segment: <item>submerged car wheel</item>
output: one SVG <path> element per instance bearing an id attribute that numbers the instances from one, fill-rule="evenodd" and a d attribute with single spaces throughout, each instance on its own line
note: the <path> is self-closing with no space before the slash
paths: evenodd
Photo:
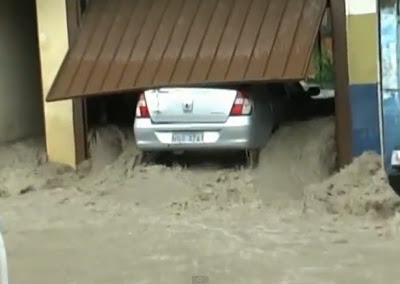
<path id="1" fill-rule="evenodd" d="M 140 165 L 146 165 L 151 164 L 154 160 L 154 154 L 151 152 L 146 151 L 142 151 L 136 156 L 135 165 L 135 166 Z"/>
<path id="2" fill-rule="evenodd" d="M 259 161 L 260 151 L 259 149 L 253 149 L 251 150 L 246 150 L 246 168 L 253 169 L 255 169 L 258 165 Z"/>

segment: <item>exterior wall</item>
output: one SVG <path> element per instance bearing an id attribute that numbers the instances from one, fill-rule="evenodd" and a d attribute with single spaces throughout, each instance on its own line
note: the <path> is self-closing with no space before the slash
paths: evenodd
<path id="1" fill-rule="evenodd" d="M 40 48 L 41 68 L 43 91 L 43 100 L 47 95 L 65 56 L 69 46 L 68 41 L 68 36 L 65 0 L 36 0 L 37 6 L 38 30 L 39 34 Z M 44 102 L 45 123 L 47 152 L 50 161 L 62 163 L 75 166 L 76 162 L 75 155 L 75 146 L 73 120 L 73 113 L 72 100 L 49 103 Z"/>
<path id="2" fill-rule="evenodd" d="M 20 9 L 19 5 L 14 1 L 1 1 L 0 6 L 0 142 L 10 141 L 31 136 L 39 135 L 43 133 L 43 110 L 41 98 L 40 69 L 38 57 L 38 49 L 36 23 L 36 12 L 34 2 L 30 1 L 24 4 L 24 9 Z M 3 14 L 2 11 L 8 11 Z"/>
<path id="3" fill-rule="evenodd" d="M 348 57 L 349 71 L 349 79 L 350 87 L 349 91 L 352 122 L 352 141 L 353 155 L 356 156 L 367 150 L 372 150 L 380 154 L 381 150 L 380 103 L 380 99 L 378 89 L 378 57 L 379 52 L 378 35 L 378 27 L 377 0 L 346 0 L 347 28 Z"/>

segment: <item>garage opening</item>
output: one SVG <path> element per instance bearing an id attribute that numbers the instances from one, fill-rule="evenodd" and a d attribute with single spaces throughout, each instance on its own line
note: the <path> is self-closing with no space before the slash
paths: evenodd
<path id="1" fill-rule="evenodd" d="M 331 14 L 330 8 L 328 6 L 324 13 L 309 66 L 306 79 L 286 82 L 264 82 L 217 84 L 219 85 L 208 84 L 204 87 L 211 88 L 226 88 L 239 89 L 250 85 L 257 86 L 261 89 L 268 90 L 268 86 L 277 92 L 290 94 L 290 100 L 283 111 L 285 114 L 285 120 L 304 120 L 335 115 L 335 92 L 333 50 L 332 39 L 333 41 Z M 135 92 L 121 93 L 103 96 L 95 96 L 86 98 L 87 128 L 88 130 L 109 124 L 117 125 L 119 127 L 128 128 L 132 128 L 134 123 L 136 104 L 141 92 Z"/>
<path id="2" fill-rule="evenodd" d="M 261 82 L 250 84 L 208 86 L 203 89 L 213 88 L 218 93 L 218 89 L 249 90 L 263 90 L 257 96 L 263 97 L 268 96 L 274 96 L 275 100 L 272 105 L 277 111 L 271 121 L 265 120 L 262 128 L 267 128 L 273 120 L 272 136 L 282 126 L 286 127 L 289 123 L 293 128 L 300 121 L 306 122 L 311 121 L 310 125 L 314 124 L 313 120 L 325 117 L 333 118 L 335 105 L 334 98 L 334 92 L 330 89 L 321 88 L 321 85 L 315 83 L 311 84 L 303 81 L 295 81 L 284 83 L 265 83 Z M 139 137 L 134 137 L 134 125 L 138 99 L 141 93 L 130 93 L 117 95 L 93 97 L 86 100 L 88 118 L 89 144 L 92 143 L 92 133 L 101 133 L 96 139 L 104 139 L 110 141 L 110 147 L 114 147 L 113 139 L 129 139 L 138 141 Z M 230 168 L 240 166 L 247 166 L 245 151 L 227 150 L 221 151 L 206 151 L 207 149 L 200 151 L 176 151 L 172 150 L 152 151 L 152 157 L 144 162 L 160 164 L 171 166 L 175 164 L 187 166 L 200 165 L 214 160 L 214 165 Z M 326 120 L 324 124 L 319 122 L 318 129 L 313 126 L 316 132 L 324 131 L 324 127 L 331 128 L 331 120 Z M 168 126 L 168 120 L 156 122 Z M 186 88 L 192 91 L 196 89 L 193 87 Z M 282 99 L 288 94 L 286 101 Z M 214 103 L 211 98 L 208 103 Z M 177 105 L 181 110 L 181 104 Z M 283 145 L 288 141 L 282 141 Z M 303 135 L 310 135 L 309 132 Z"/>
<path id="3" fill-rule="evenodd" d="M 88 98 L 86 101 L 87 109 L 87 121 L 89 130 L 95 128 L 110 124 L 115 125 L 122 128 L 132 128 L 134 123 L 136 105 L 138 97 L 137 93 L 130 93 L 126 94 L 121 94 L 110 96 L 104 96 Z"/>
<path id="4" fill-rule="evenodd" d="M 43 105 L 40 71 L 40 64 L 35 1 L 29 1 L 25 4 L 23 9 L 13 1 L 1 1 L 0 8 L 1 13 L 0 20 L 0 143 L 12 141 L 34 136 L 43 136 L 44 132 Z"/>

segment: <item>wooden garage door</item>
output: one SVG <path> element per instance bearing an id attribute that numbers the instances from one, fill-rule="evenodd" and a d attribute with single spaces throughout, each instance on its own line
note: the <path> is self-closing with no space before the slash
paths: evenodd
<path id="1" fill-rule="evenodd" d="M 46 101 L 52 101 L 85 96 L 122 92 L 160 86 L 176 86 L 245 81 L 300 79 L 305 78 L 318 31 L 326 5 L 326 0 L 111 0 L 92 0 L 77 39 L 64 60 Z"/>

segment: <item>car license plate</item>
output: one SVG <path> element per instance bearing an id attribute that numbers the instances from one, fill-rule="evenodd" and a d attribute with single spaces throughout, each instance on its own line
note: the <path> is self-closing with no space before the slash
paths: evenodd
<path id="1" fill-rule="evenodd" d="M 172 143 L 181 143 L 179 144 L 186 143 L 202 143 L 203 141 L 203 133 L 173 133 L 172 138 Z"/>

